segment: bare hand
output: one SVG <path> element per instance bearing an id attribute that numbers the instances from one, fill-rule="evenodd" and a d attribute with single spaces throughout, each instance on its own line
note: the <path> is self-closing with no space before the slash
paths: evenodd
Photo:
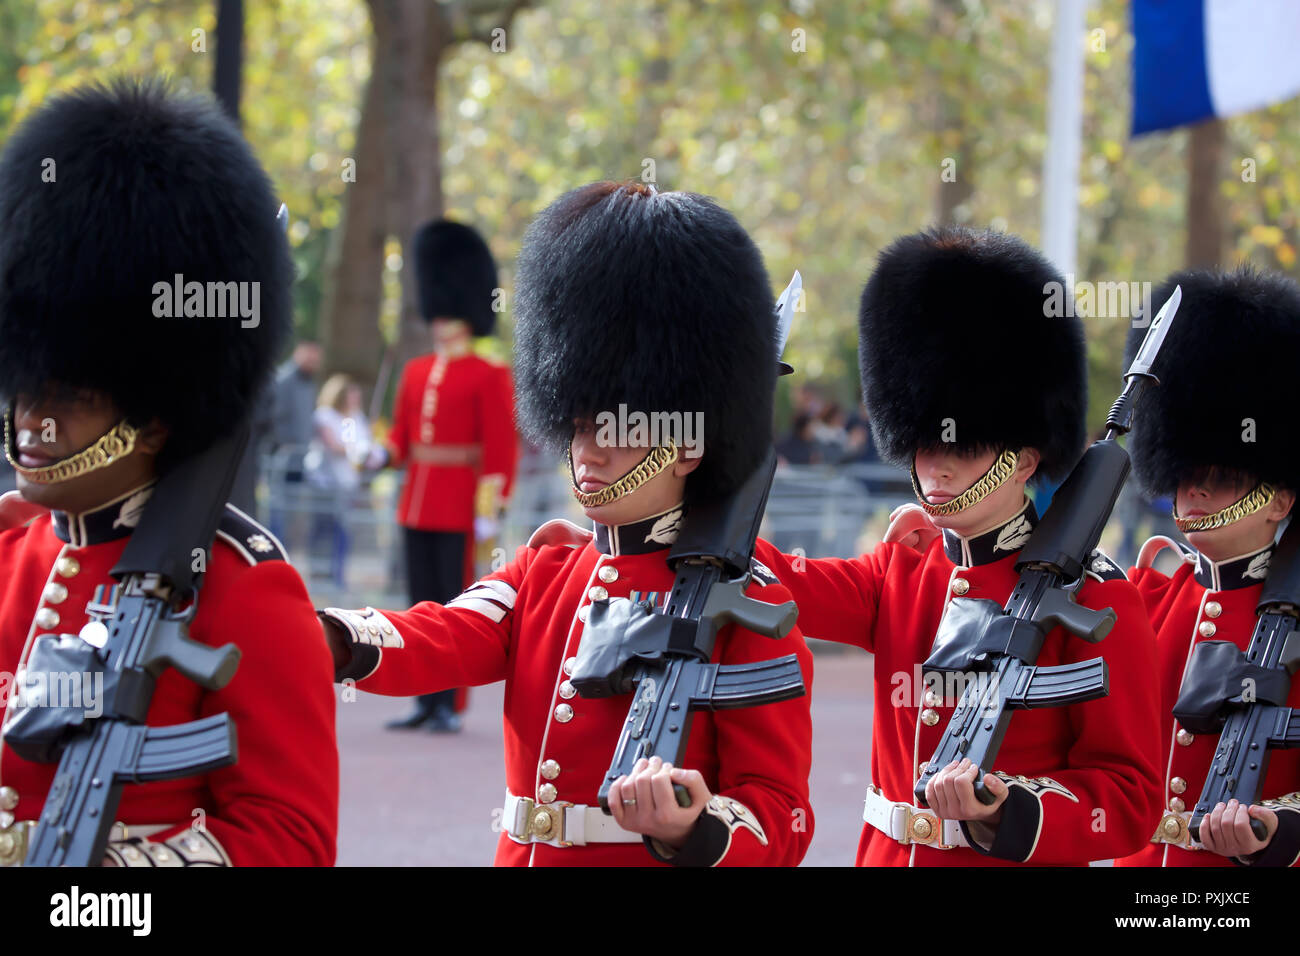
<path id="1" fill-rule="evenodd" d="M 631 774 L 622 776 L 611 785 L 608 801 L 612 815 L 622 829 L 651 837 L 676 850 L 682 846 L 712 794 L 698 771 L 676 768 L 657 757 L 638 760 Z M 683 808 L 678 804 L 672 784 L 685 786 L 691 798 L 691 806 Z"/>
<path id="2" fill-rule="evenodd" d="M 1274 812 L 1261 806 L 1243 804 L 1234 799 L 1225 804 L 1220 802 L 1213 811 L 1202 819 L 1199 831 L 1200 842 L 1205 849 L 1226 857 L 1246 857 L 1259 852 L 1268 846 L 1277 828 L 1277 817 Z M 1261 841 L 1254 836 L 1250 823 L 1251 818 L 1263 821 L 1267 832 L 1265 839 Z"/>
<path id="3" fill-rule="evenodd" d="M 926 786 L 926 802 L 940 819 L 954 820 L 979 821 L 994 825 L 1000 822 L 1002 806 L 1009 793 L 1009 788 L 1000 778 L 991 773 L 985 774 L 982 781 L 995 798 L 994 803 L 987 805 L 981 803 L 974 793 L 974 781 L 979 768 L 967 757 L 959 763 L 953 761 L 933 776 Z"/>

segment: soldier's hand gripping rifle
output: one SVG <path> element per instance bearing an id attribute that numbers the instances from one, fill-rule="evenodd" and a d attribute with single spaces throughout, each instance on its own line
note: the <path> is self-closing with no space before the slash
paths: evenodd
<path id="1" fill-rule="evenodd" d="M 794 625 L 798 610 L 792 601 L 773 606 L 744 596 L 748 586 L 753 552 L 776 465 L 775 452 L 770 448 L 764 460 L 733 495 L 712 505 L 693 507 L 667 559 L 677 577 L 663 609 L 620 597 L 592 603 L 571 680 L 580 696 L 591 698 L 633 693 L 632 703 L 607 774 L 598 791 L 599 806 L 609 814 L 608 795 L 613 781 L 631 773 L 638 759 L 657 756 L 679 767 L 685 754 L 694 711 L 740 708 L 792 699 L 807 693 L 796 654 L 767 661 L 736 665 L 711 663 L 718 631 L 731 622 L 777 640 L 786 636 Z M 801 285 L 798 272 L 778 302 L 778 356 L 782 350 Z M 678 804 L 690 806 L 687 789 L 673 785 Z"/>
<path id="2" fill-rule="evenodd" d="M 1021 552 L 1016 568 L 1020 577 L 1005 607 L 987 599 L 953 598 L 939 627 L 932 653 L 923 666 L 928 671 L 956 673 L 965 677 L 965 686 L 940 743 L 913 790 L 919 804 L 926 807 L 925 788 L 930 779 L 951 762 L 969 758 L 978 769 L 974 782 L 975 796 L 987 806 L 997 799 L 982 782 L 984 774 L 991 771 L 1014 710 L 1068 705 L 1103 697 L 1108 693 L 1108 671 L 1103 658 L 1056 666 L 1035 665 L 1047 634 L 1059 626 L 1088 642 L 1099 643 L 1110 631 L 1117 617 L 1112 609 L 1096 611 L 1075 603 L 1089 560 L 1129 472 L 1129 456 L 1115 438 L 1130 431 L 1135 403 L 1146 383 L 1158 382 L 1150 370 L 1182 300 L 1177 287 L 1152 323 L 1125 378 L 1124 389 L 1107 416 L 1108 435 L 1091 446 L 1054 496 L 1052 504 Z"/>
<path id="3" fill-rule="evenodd" d="M 170 666 L 211 691 L 223 687 L 235 673 L 241 652 L 233 643 L 215 649 L 188 639 L 188 626 L 196 613 L 202 573 L 248 437 L 247 424 L 234 435 L 183 461 L 159 480 L 113 574 L 116 594 L 90 604 L 92 619 L 79 634 L 37 637 L 27 662 L 25 687 L 21 685 L 5 728 L 4 743 L 26 760 L 60 763 L 26 852 L 26 866 L 91 866 L 102 862 L 124 785 L 205 773 L 236 762 L 235 723 L 225 713 L 178 725 L 151 727 L 144 724 L 159 676 Z M 85 701 L 62 701 L 61 707 L 32 694 L 36 687 L 74 686 L 103 683 L 100 716 L 87 715 Z"/>
<path id="4" fill-rule="evenodd" d="M 1202 820 L 1218 804 L 1235 799 L 1245 805 L 1258 804 L 1273 749 L 1300 747 L 1300 714 L 1286 705 L 1294 672 L 1300 664 L 1300 631 L 1296 630 L 1300 611 L 1300 529 L 1293 518 L 1269 563 L 1269 570 L 1257 607 L 1258 619 L 1245 653 L 1230 641 L 1204 641 L 1195 646 L 1173 713 L 1181 725 L 1194 734 L 1219 734 L 1218 747 L 1187 828 L 1197 841 Z M 1263 822 L 1252 817 L 1249 822 L 1256 839 L 1265 840 L 1268 831 Z"/>

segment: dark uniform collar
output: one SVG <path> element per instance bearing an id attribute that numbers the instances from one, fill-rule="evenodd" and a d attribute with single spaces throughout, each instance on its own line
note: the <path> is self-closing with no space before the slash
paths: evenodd
<path id="1" fill-rule="evenodd" d="M 969 567 L 991 563 L 1014 553 L 1023 547 L 1038 522 L 1038 516 L 1031 500 L 1026 496 L 1023 507 L 1005 522 L 994 528 L 970 537 L 964 537 L 953 530 L 943 529 L 944 553 L 956 566 Z"/>
<path id="2" fill-rule="evenodd" d="M 58 511 L 52 512 L 53 531 L 58 538 L 74 547 L 83 547 L 115 540 L 129 536 L 139 522 L 145 504 L 154 489 L 155 481 L 150 481 L 90 511 L 74 514 Z"/>
<path id="3" fill-rule="evenodd" d="M 679 534 L 684 507 L 680 503 L 667 510 L 647 518 L 621 525 L 607 525 L 596 523 L 594 527 L 594 543 L 601 553 L 616 557 L 624 555 L 643 554 L 664 549 L 675 542 Z"/>
<path id="4" fill-rule="evenodd" d="M 1195 580 L 1204 588 L 1215 591 L 1239 589 L 1262 583 L 1266 578 L 1275 545 L 1271 543 L 1265 547 L 1252 553 L 1217 562 L 1211 561 L 1206 555 L 1196 552 Z"/>

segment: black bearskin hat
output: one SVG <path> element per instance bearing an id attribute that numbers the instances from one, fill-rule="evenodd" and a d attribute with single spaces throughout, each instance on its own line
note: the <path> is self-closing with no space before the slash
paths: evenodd
<path id="1" fill-rule="evenodd" d="M 1230 272 L 1191 270 L 1172 274 L 1153 295 L 1153 306 L 1160 307 L 1177 286 L 1183 287 L 1180 307 L 1152 369 L 1161 383 L 1147 388 L 1140 398 L 1128 445 L 1138 479 L 1149 495 L 1173 494 L 1180 482 L 1212 467 L 1229 469 L 1284 488 L 1300 489 L 1300 423 L 1296 418 L 1293 384 L 1295 360 L 1300 354 L 1300 287 L 1289 278 L 1244 267 Z M 1127 341 L 1126 365 L 1140 346 L 1147 329 L 1132 328 Z"/>
<path id="2" fill-rule="evenodd" d="M 735 218 L 711 199 L 688 192 L 661 192 L 641 184 L 593 183 L 565 194 L 542 212 L 527 230 L 518 262 L 515 310 L 515 359 L 520 424 L 532 441 L 563 448 L 572 436 L 574 419 L 618 412 L 619 404 L 648 416 L 659 412 L 703 415 L 703 458 L 686 485 L 693 500 L 707 500 L 730 492 L 752 472 L 769 448 L 777 363 L 774 300 L 759 250 Z"/>
<path id="3" fill-rule="evenodd" d="M 447 220 L 437 220 L 426 223 L 415 233 L 414 242 L 419 312 L 427 322 L 439 317 L 463 319 L 469 323 L 474 337 L 490 336 L 494 330 L 496 314 L 492 309 L 495 290 L 498 286 L 497 270 L 489 249 L 482 237 L 472 227 Z"/>
<path id="4" fill-rule="evenodd" d="M 234 428 L 250 411 L 291 326 L 292 264 L 272 185 L 236 127 L 212 100 L 175 92 L 159 80 L 118 80 L 106 86 L 90 85 L 53 98 L 28 117 L 10 137 L 0 158 L 0 392 L 7 396 L 88 389 L 107 394 L 130 421 L 140 425 L 157 416 L 170 430 L 162 460 L 170 462 L 205 447 Z M 198 282 L 189 318 L 173 291 Z"/>
<path id="5" fill-rule="evenodd" d="M 1067 290 L 1061 274 L 1039 253 L 1014 235 L 946 227 L 898 238 L 883 251 L 861 297 L 859 351 L 864 397 L 877 444 L 886 458 L 909 468 L 918 449 L 942 446 L 949 436 L 958 449 L 1033 447 L 1042 455 L 1035 477 L 1060 478 L 1075 464 L 1084 447 L 1087 383 L 1084 335 L 1078 318 L 1064 315 Z"/>

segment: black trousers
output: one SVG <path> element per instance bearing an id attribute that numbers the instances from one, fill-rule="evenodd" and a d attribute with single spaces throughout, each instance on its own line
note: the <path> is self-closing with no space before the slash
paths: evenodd
<path id="1" fill-rule="evenodd" d="M 425 601 L 445 604 L 464 590 L 464 574 L 466 547 L 465 533 L 418 530 L 404 527 L 405 555 L 409 594 L 412 605 Z M 456 689 L 450 690 L 419 696 L 418 705 L 421 711 L 431 713 L 438 709 L 453 710 Z"/>

